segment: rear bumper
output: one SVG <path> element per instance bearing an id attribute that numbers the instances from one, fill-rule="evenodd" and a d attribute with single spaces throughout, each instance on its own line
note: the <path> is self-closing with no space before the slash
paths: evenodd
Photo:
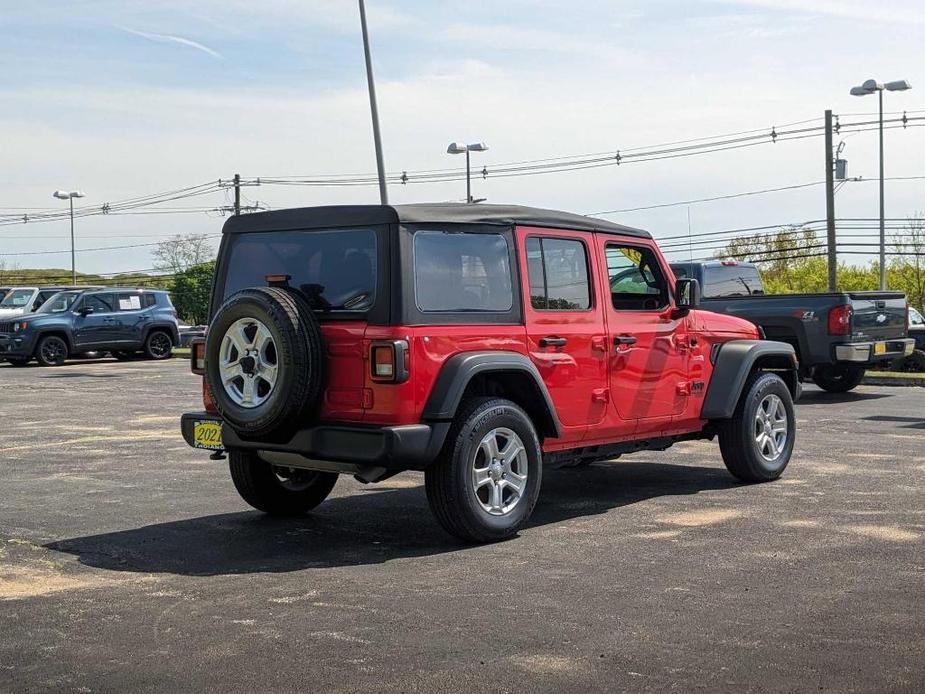
<path id="1" fill-rule="evenodd" d="M 381 427 L 321 425 L 297 431 L 288 440 L 249 440 L 241 437 L 229 426 L 222 426 L 222 442 L 225 449 L 259 452 L 277 452 L 295 454 L 311 460 L 362 466 L 372 466 L 395 470 L 423 469 L 434 460 L 441 449 L 450 423 L 437 423 Z M 194 447 L 193 427 L 196 422 L 211 421 L 221 423 L 221 418 L 212 412 L 192 412 L 181 415 L 181 431 L 188 445 Z"/>
<path id="2" fill-rule="evenodd" d="M 874 363 L 893 359 L 911 354 L 915 346 L 915 341 L 911 338 L 902 338 L 882 342 L 886 348 L 885 352 L 875 355 L 875 346 L 881 342 L 864 342 L 839 345 L 835 345 L 835 358 L 837 362 L 868 363 Z"/>

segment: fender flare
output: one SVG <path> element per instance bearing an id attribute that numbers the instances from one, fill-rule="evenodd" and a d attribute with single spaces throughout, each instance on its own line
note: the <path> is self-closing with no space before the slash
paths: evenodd
<path id="1" fill-rule="evenodd" d="M 174 346 L 179 346 L 179 332 L 176 326 L 170 323 L 165 322 L 163 323 L 155 323 L 147 326 L 146 325 L 142 335 L 141 344 L 144 345 L 152 331 L 157 330 L 165 331 L 169 333 L 174 343 Z"/>
<path id="2" fill-rule="evenodd" d="M 546 417 L 545 428 L 550 436 L 557 438 L 561 436 L 561 425 L 553 401 L 537 368 L 527 356 L 516 352 L 469 352 L 456 354 L 445 361 L 435 382 L 422 413 L 423 419 L 441 421 L 451 420 L 455 415 L 467 386 L 475 376 L 486 373 L 515 373 L 527 376 L 536 390 L 539 400 L 539 405 L 545 412 Z"/>
<path id="3" fill-rule="evenodd" d="M 727 419 L 732 417 L 748 377 L 756 367 L 767 365 L 769 369 L 780 370 L 787 372 L 784 379 L 795 401 L 799 395 L 799 382 L 797 376 L 797 358 L 793 346 L 787 343 L 767 340 L 733 340 L 719 345 L 714 362 L 713 372 L 707 390 L 701 412 L 701 419 Z"/>

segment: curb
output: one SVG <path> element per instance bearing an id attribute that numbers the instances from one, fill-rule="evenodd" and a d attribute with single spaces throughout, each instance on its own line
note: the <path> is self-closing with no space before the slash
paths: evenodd
<path id="1" fill-rule="evenodd" d="M 879 376 L 869 375 L 865 375 L 860 383 L 864 385 L 887 386 L 892 387 L 925 387 L 925 376 L 913 378 L 903 378 Z"/>

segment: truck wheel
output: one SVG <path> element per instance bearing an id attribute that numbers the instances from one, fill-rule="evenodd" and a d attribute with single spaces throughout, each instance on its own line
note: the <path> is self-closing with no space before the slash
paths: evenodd
<path id="1" fill-rule="evenodd" d="M 314 417 L 321 403 L 324 378 L 323 345 L 319 324 L 306 300 L 297 291 L 275 287 L 253 287 L 234 294 L 218 309 L 206 340 L 206 378 L 210 393 L 222 418 L 239 433 L 249 436 L 264 436 L 273 433 L 284 433 L 295 426 L 306 426 Z"/>
<path id="2" fill-rule="evenodd" d="M 173 341 L 169 334 L 160 330 L 154 330 L 148 336 L 144 344 L 144 353 L 147 358 L 153 360 L 162 360 L 172 357 Z"/>
<path id="3" fill-rule="evenodd" d="M 61 337 L 54 335 L 42 337 L 38 344 L 35 353 L 35 358 L 41 366 L 58 366 L 64 363 L 68 356 L 68 348 L 67 344 Z"/>
<path id="4" fill-rule="evenodd" d="M 784 381 L 774 373 L 757 372 L 748 378 L 732 418 L 723 424 L 719 432 L 720 449 L 726 467 L 733 476 L 745 482 L 761 482 L 777 479 L 782 474 L 790 459 L 795 441 L 795 416 L 791 395 Z"/>
<path id="5" fill-rule="evenodd" d="M 253 507 L 270 515 L 283 516 L 301 515 L 316 507 L 327 498 L 337 481 L 339 474 L 273 466 L 253 454 L 231 451 L 229 455 L 229 466 L 232 480 L 240 496 Z"/>
<path id="6" fill-rule="evenodd" d="M 448 434 L 443 449 L 437 459 L 425 472 L 426 493 L 432 511 L 443 528 L 451 534 L 466 541 L 487 542 L 502 540 L 513 536 L 529 519 L 539 494 L 542 470 L 542 457 L 540 445 L 534 426 L 527 414 L 513 402 L 497 398 L 476 398 L 462 403 Z"/>
<path id="7" fill-rule="evenodd" d="M 840 393 L 847 392 L 855 388 L 861 381 L 865 372 L 864 367 L 835 364 L 816 367 L 813 373 L 813 380 L 816 385 L 829 392 Z"/>

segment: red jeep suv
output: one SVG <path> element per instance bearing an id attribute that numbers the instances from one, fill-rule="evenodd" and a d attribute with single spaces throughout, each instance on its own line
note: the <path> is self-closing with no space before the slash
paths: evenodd
<path id="1" fill-rule="evenodd" d="M 794 349 L 788 344 L 759 339 L 758 329 L 744 320 L 698 310 L 699 288 L 695 279 L 676 279 L 649 233 L 585 216 L 519 206 L 448 204 L 337 206 L 286 210 L 232 217 L 225 224 L 212 295 L 211 320 L 207 340 L 194 344 L 192 369 L 203 376 L 204 411 L 183 414 L 181 431 L 190 446 L 228 453 L 232 479 L 241 496 L 256 509 L 279 515 L 303 514 L 324 500 L 342 473 L 366 482 L 378 482 L 405 470 L 424 470 L 429 504 L 445 530 L 468 541 L 493 541 L 512 536 L 527 522 L 538 497 L 544 465 L 579 465 L 642 450 L 663 450 L 677 441 L 718 438 L 723 459 L 731 474 L 748 483 L 777 479 L 789 461 L 796 436 L 793 403 L 800 391 Z"/>

